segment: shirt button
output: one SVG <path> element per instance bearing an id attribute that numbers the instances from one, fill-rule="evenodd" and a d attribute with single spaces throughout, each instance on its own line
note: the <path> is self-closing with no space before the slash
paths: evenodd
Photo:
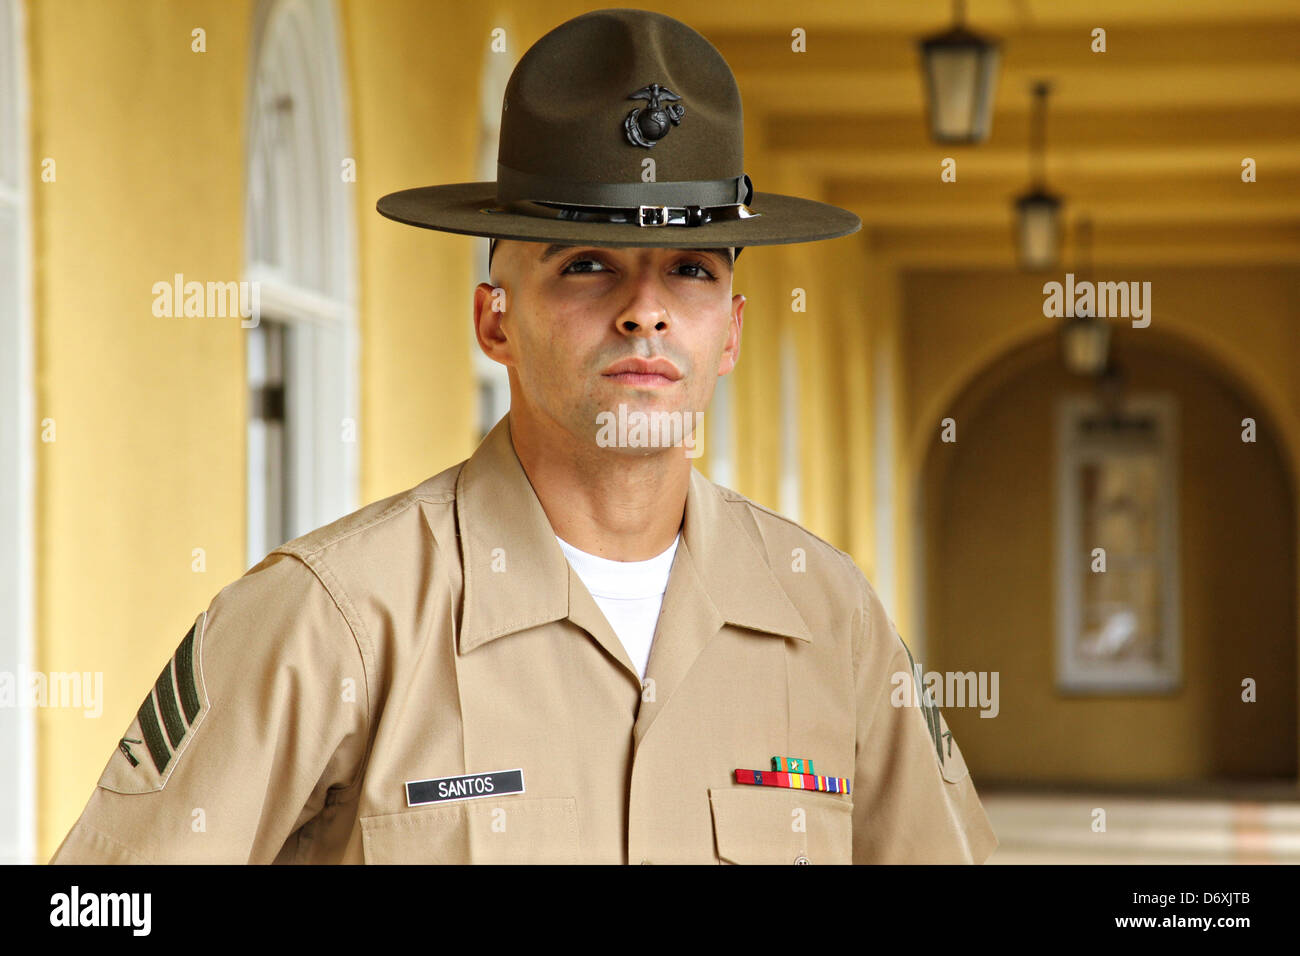
<path id="1" fill-rule="evenodd" d="M 801 854 L 797 856 L 793 862 L 796 865 L 810 865 L 810 861 L 805 855 Z"/>

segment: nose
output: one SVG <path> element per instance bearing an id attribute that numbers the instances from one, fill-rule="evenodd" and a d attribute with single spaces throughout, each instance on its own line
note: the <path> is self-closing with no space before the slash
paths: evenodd
<path id="1" fill-rule="evenodd" d="M 660 298 L 660 291 L 656 285 L 656 269 L 652 266 L 643 270 L 636 278 L 631 299 L 617 317 L 616 324 L 620 333 L 629 337 L 649 337 L 666 333 L 670 326 L 670 317 Z"/>

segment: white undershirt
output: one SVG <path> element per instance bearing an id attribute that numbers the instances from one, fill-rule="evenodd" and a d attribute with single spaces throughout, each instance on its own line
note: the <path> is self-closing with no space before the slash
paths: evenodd
<path id="1" fill-rule="evenodd" d="M 577 549 L 557 536 L 562 551 L 621 641 L 641 677 L 645 679 L 650 650 L 675 553 L 680 537 L 680 532 L 670 547 L 659 555 L 644 561 L 623 562 L 606 559 Z"/>

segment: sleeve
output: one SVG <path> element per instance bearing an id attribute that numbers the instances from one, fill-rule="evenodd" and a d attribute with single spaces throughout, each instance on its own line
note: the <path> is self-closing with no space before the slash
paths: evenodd
<path id="1" fill-rule="evenodd" d="M 320 812 L 333 797 L 359 783 L 369 724 L 369 695 L 361 650 L 347 621 L 316 574 L 297 557 L 274 552 L 238 580 L 222 590 L 199 617 L 162 670 L 112 754 L 85 809 L 52 858 L 53 864 L 176 863 L 269 863 L 275 861 L 291 835 Z"/>
<path id="2" fill-rule="evenodd" d="M 922 682 L 910 652 L 889 619 L 880 600 L 858 570 L 863 599 L 854 640 L 854 676 L 857 705 L 857 731 L 853 801 L 853 863 L 983 863 L 999 844 L 979 799 L 960 750 L 937 706 L 919 698 Z"/>

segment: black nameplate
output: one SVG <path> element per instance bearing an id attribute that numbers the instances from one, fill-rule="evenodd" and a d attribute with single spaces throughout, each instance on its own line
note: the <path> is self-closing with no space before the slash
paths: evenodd
<path id="1" fill-rule="evenodd" d="M 447 801 L 470 799 L 525 792 L 522 769 L 508 770 L 416 781 L 410 781 L 405 784 L 408 807 Z"/>

